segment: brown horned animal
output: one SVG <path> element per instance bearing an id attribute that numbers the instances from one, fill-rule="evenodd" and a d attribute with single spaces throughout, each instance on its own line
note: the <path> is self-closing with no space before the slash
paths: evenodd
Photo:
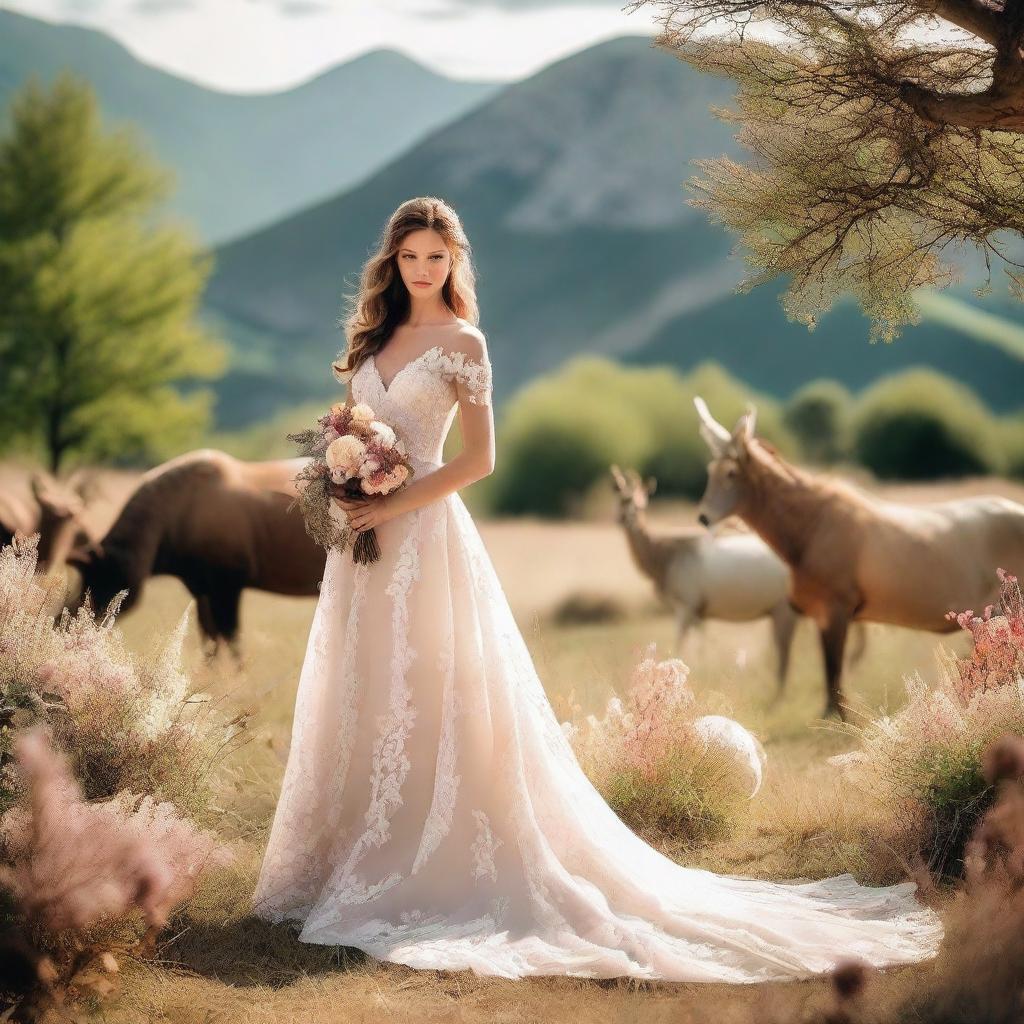
<path id="1" fill-rule="evenodd" d="M 200 629 L 216 650 L 226 640 L 238 656 L 237 638 L 241 593 L 245 587 L 294 596 L 316 596 L 325 569 L 326 551 L 307 536 L 300 511 L 287 509 L 294 494 L 293 477 L 304 460 L 296 459 L 249 463 L 214 449 L 202 449 L 173 459 L 145 473 L 113 525 L 99 543 L 72 554 L 67 563 L 81 573 L 81 587 L 67 606 L 75 612 L 89 591 L 95 608 L 102 609 L 122 590 L 129 591 L 121 610 L 128 611 L 138 602 L 148 577 L 167 574 L 178 577 L 196 599 Z"/>
<path id="2" fill-rule="evenodd" d="M 814 621 L 820 631 L 828 690 L 825 714 L 847 715 L 841 685 L 844 647 L 851 622 L 873 621 L 940 633 L 960 628 L 946 617 L 948 611 L 980 608 L 998 601 L 999 567 L 1017 575 L 1024 573 L 1024 506 L 1000 496 L 979 496 L 910 506 L 876 498 L 838 479 L 818 476 L 788 464 L 754 434 L 756 412 L 751 406 L 731 433 L 713 418 L 702 398 L 694 399 L 701 420 L 700 433 L 712 451 L 707 487 L 699 509 L 699 522 L 708 527 L 730 514 L 739 514 L 791 568 L 793 604 Z"/>

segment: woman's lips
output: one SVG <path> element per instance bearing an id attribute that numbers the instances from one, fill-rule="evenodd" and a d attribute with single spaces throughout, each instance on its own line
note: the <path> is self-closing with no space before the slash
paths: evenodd
<path id="1" fill-rule="evenodd" d="M 428 287 L 430 283 L 428 282 L 415 282 L 416 287 Z"/>

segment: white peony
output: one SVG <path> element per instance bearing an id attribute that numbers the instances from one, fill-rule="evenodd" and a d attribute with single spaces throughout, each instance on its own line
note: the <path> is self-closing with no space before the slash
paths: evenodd
<path id="1" fill-rule="evenodd" d="M 370 423 L 374 420 L 375 416 L 374 410 L 367 403 L 358 403 L 351 408 L 351 414 L 353 422 L 366 423 Z"/>
<path id="2" fill-rule="evenodd" d="M 348 471 L 354 471 L 366 456 L 366 444 L 358 438 L 351 435 L 344 435 L 329 443 L 325 453 L 325 458 L 330 469 L 342 468 Z"/>
<path id="3" fill-rule="evenodd" d="M 386 447 L 392 447 L 396 442 L 397 438 L 392 428 L 386 423 L 379 421 L 374 421 L 370 423 L 370 429 L 376 440 Z"/>

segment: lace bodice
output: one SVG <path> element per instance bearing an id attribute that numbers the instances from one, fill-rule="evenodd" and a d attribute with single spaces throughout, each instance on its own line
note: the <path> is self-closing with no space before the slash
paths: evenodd
<path id="1" fill-rule="evenodd" d="M 440 465 L 444 443 L 460 399 L 475 404 L 490 404 L 492 391 L 491 367 L 485 351 L 482 361 L 457 350 L 450 351 L 437 344 L 412 359 L 397 371 L 389 385 L 385 386 L 372 356 L 365 359 L 347 378 L 354 401 L 368 403 L 381 419 L 388 423 L 404 441 L 411 459 Z"/>

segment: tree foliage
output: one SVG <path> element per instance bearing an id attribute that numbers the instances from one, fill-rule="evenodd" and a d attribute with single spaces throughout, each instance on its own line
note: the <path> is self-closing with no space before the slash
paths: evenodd
<path id="1" fill-rule="evenodd" d="M 921 368 L 907 371 L 882 380 L 859 396 L 853 424 L 853 449 L 857 460 L 881 479 L 926 480 L 1003 472 L 1005 462 L 1000 426 L 970 389 L 931 370 Z"/>
<path id="2" fill-rule="evenodd" d="M 94 95 L 88 85 L 65 72 L 48 91 L 33 77 L 13 101 L 10 133 L 0 141 L 0 446 L 41 446 L 56 471 L 67 456 L 137 458 L 164 455 L 191 441 L 208 419 L 210 394 L 199 389 L 185 397 L 174 384 L 217 375 L 224 361 L 221 345 L 194 322 L 195 308 L 213 261 L 181 227 L 148 223 L 154 204 L 165 199 L 173 182 L 168 172 L 153 164 L 129 131 L 101 132 Z"/>
<path id="3" fill-rule="evenodd" d="M 799 439 L 803 455 L 812 463 L 827 464 L 837 462 L 847 454 L 849 423 L 853 401 L 849 391 L 835 380 L 816 380 L 808 383 L 789 399 L 783 413 L 784 424 Z"/>
<path id="4" fill-rule="evenodd" d="M 655 43 L 701 70 L 731 77 L 738 83 L 737 110 L 715 109 L 717 115 L 740 126 L 737 138 L 756 155 L 751 165 L 723 158 L 695 161 L 706 175 L 688 182 L 701 195 L 690 202 L 737 233 L 754 273 L 739 285 L 743 291 L 784 274 L 790 278 L 782 301 L 788 316 L 809 326 L 844 293 L 854 295 L 872 321 L 872 340 L 896 338 L 902 326 L 920 320 L 911 298 L 915 287 L 950 285 L 959 273 L 947 257 L 974 245 L 983 252 L 990 275 L 978 295 L 991 291 L 991 257 L 1002 259 L 1011 293 L 1024 300 L 1024 266 L 1009 259 L 998 232 L 1024 230 L 1024 4 L 1008 0 L 1000 6 L 979 0 L 632 0 L 630 11 L 652 3 L 664 28 Z"/>

